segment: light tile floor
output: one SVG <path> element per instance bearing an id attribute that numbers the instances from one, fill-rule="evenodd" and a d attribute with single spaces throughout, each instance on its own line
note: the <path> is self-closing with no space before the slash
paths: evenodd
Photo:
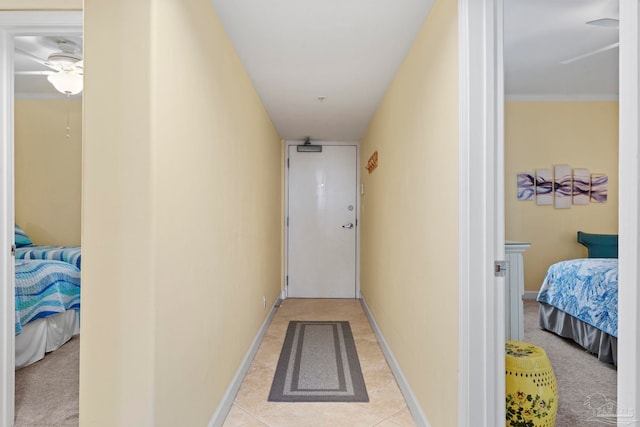
<path id="1" fill-rule="evenodd" d="M 378 426 L 383 427 L 416 426 L 362 308 L 359 300 L 313 299 L 288 299 L 283 301 L 266 333 L 264 338 L 236 397 L 223 427 L 258 426 L 285 427 L 322 426 L 338 427 L 343 426 Z M 268 396 L 288 324 L 289 320 L 306 320 L 349 321 L 351 327 L 370 401 L 366 403 L 295 403 L 267 402 Z"/>

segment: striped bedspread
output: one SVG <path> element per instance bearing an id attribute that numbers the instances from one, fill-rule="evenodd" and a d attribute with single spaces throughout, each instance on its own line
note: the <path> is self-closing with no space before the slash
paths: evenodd
<path id="1" fill-rule="evenodd" d="M 33 246 L 25 246 L 16 249 L 16 259 L 30 259 L 63 261 L 72 264 L 80 269 L 81 267 L 81 246 L 41 246 L 35 245 Z"/>
<path id="2" fill-rule="evenodd" d="M 617 337 L 618 327 L 618 259 L 589 258 L 587 259 L 577 259 L 559 262 L 551 266 L 548 270 L 537 298 L 538 302 L 544 302 L 559 309 L 572 316 L 601 330 L 610 335 Z"/>
<path id="3" fill-rule="evenodd" d="M 60 261 L 36 260 L 15 260 L 15 267 L 16 278 L 15 283 L 15 302 L 16 306 L 15 323 L 15 335 L 21 334 L 22 326 L 31 321 L 42 318 L 71 309 L 80 310 L 80 269 L 68 263 Z"/>

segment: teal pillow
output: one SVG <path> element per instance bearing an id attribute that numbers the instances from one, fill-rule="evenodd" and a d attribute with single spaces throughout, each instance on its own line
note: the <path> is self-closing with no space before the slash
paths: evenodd
<path id="1" fill-rule="evenodd" d="M 19 247 L 30 246 L 34 243 L 32 241 L 26 233 L 16 224 L 15 227 L 15 241 L 16 247 Z"/>

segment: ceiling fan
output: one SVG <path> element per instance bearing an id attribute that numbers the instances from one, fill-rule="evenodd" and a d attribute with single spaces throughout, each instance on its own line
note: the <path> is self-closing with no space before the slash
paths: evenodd
<path id="1" fill-rule="evenodd" d="M 57 45 L 58 50 L 50 54 L 44 59 L 35 54 L 23 48 L 16 45 L 16 53 L 22 55 L 31 60 L 48 68 L 50 70 L 30 71 L 15 71 L 19 75 L 46 75 L 49 82 L 60 92 L 68 96 L 77 94 L 81 92 L 83 88 L 83 59 L 79 48 L 76 44 L 69 40 L 58 40 Z"/>
<path id="2" fill-rule="evenodd" d="M 619 41 L 596 49 L 573 57 L 560 61 L 560 64 L 566 65 L 592 56 L 597 54 L 611 50 L 619 47 Z M 586 24 L 598 26 L 608 28 L 612 28 L 617 30 L 619 27 L 619 20 L 612 18 L 603 18 L 595 20 L 586 22 Z"/>

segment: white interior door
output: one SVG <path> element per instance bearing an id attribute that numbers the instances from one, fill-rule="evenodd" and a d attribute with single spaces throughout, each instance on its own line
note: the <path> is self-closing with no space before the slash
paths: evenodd
<path id="1" fill-rule="evenodd" d="M 328 146 L 324 145 L 321 152 L 298 152 L 297 146 L 289 146 L 288 247 L 287 296 L 305 298 L 356 298 L 357 186 L 357 147 L 352 145 Z"/>

